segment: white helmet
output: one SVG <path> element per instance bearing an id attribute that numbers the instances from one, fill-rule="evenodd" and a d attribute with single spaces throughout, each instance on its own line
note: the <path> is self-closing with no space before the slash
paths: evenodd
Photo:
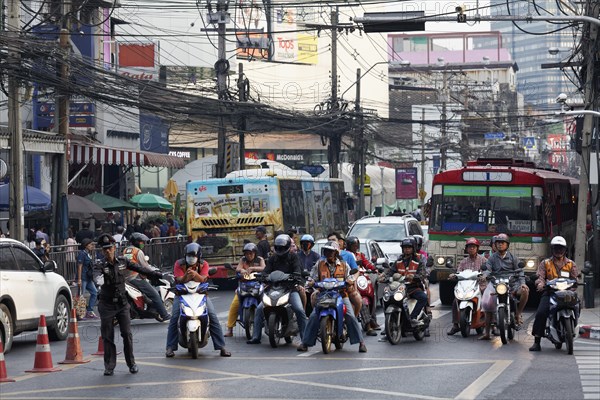
<path id="1" fill-rule="evenodd" d="M 550 245 L 553 246 L 562 246 L 566 248 L 567 247 L 567 243 L 564 237 L 560 236 L 555 236 L 551 241 Z"/>

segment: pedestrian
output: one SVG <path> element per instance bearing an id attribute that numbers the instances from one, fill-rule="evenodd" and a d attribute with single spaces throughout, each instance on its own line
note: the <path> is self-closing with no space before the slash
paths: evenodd
<path id="1" fill-rule="evenodd" d="M 258 248 L 257 255 L 265 260 L 268 259 L 271 249 L 270 245 L 267 239 L 267 229 L 263 226 L 258 226 L 255 230 L 255 236 L 258 241 L 257 246 Z"/>
<path id="2" fill-rule="evenodd" d="M 120 245 L 124 238 L 124 230 L 123 226 L 117 226 L 116 230 L 116 234 L 112 236 L 117 244 L 118 245 Z"/>
<path id="3" fill-rule="evenodd" d="M 116 255 L 116 247 L 114 238 L 108 234 L 103 234 L 98 237 L 98 246 L 100 246 L 105 257 L 103 261 L 94 264 L 94 279 L 99 285 L 102 281 L 98 305 L 101 321 L 101 332 L 104 348 L 104 376 L 113 376 L 116 363 L 116 347 L 114 339 L 114 319 L 118 323 L 123 341 L 124 356 L 130 373 L 134 374 L 139 371 L 134 359 L 130 315 L 130 307 L 126 297 L 124 270 L 131 270 L 151 276 L 162 277 L 162 273 L 144 268 Z"/>
<path id="4" fill-rule="evenodd" d="M 76 242 L 82 244 L 83 240 L 87 238 L 93 241 L 95 237 L 95 236 L 94 232 L 90 230 L 90 222 L 88 221 L 82 221 L 81 224 L 81 230 L 79 230 L 76 234 L 75 238 Z M 80 248 L 81 250 L 81 245 Z"/>
<path id="5" fill-rule="evenodd" d="M 47 245 L 46 247 L 47 242 L 42 238 L 36 238 L 35 241 L 35 246 L 33 249 L 34 254 L 43 262 L 45 262 L 49 260 L 49 258 L 47 252 Z"/>
<path id="6" fill-rule="evenodd" d="M 80 296 L 84 296 L 84 291 L 86 290 L 91 294 L 86 308 L 86 313 L 83 319 L 97 319 L 98 317 L 93 310 L 96 304 L 97 298 L 97 290 L 93 280 L 93 266 L 95 259 L 94 242 L 90 239 L 86 237 L 81 244 L 82 250 L 80 250 L 77 256 L 77 281 L 80 292 Z"/>

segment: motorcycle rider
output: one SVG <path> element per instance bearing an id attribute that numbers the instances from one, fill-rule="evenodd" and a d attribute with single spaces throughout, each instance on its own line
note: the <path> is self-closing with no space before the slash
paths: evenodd
<path id="1" fill-rule="evenodd" d="M 496 236 L 495 242 L 496 252 L 491 255 L 481 269 L 486 276 L 493 275 L 499 272 L 514 271 L 519 269 L 519 259 L 508 250 L 510 243 L 510 239 L 507 234 L 501 233 Z M 515 315 L 517 331 L 523 323 L 522 312 L 527 302 L 529 294 L 529 289 L 525 282 L 524 272 L 520 271 L 519 281 L 511 286 L 511 291 L 514 296 L 520 300 Z M 490 334 L 491 322 L 495 308 L 492 297 L 495 293 L 495 289 L 491 281 L 488 284 L 482 299 L 482 307 L 485 312 L 486 325 L 484 335 L 479 338 L 481 340 L 490 340 Z"/>
<path id="2" fill-rule="evenodd" d="M 346 243 L 348 251 L 354 254 L 358 266 L 361 266 L 372 272 L 377 272 L 376 268 L 366 256 L 365 254 L 360 251 L 360 240 L 355 236 L 350 236 L 346 238 Z M 376 318 L 376 304 L 374 304 L 371 313 L 371 317 L 369 325 L 369 328 L 366 333 L 369 336 L 376 336 L 375 328 L 376 329 L 380 328 Z M 358 301 L 362 308 L 362 298 L 356 287 L 354 291 L 349 291 L 353 305 Z"/>
<path id="3" fill-rule="evenodd" d="M 416 234 L 412 236 L 415 242 L 415 251 L 418 257 L 425 262 L 426 267 L 425 270 L 425 275 L 423 280 L 423 284 L 425 288 L 427 295 L 427 303 L 425 307 L 427 315 L 432 319 L 431 304 L 430 300 L 431 296 L 429 286 L 429 280 L 430 270 L 427 266 L 428 256 L 427 252 L 422 249 L 424 241 L 423 235 Z M 425 337 L 430 337 L 429 327 L 427 327 L 425 331 Z"/>
<path id="4" fill-rule="evenodd" d="M 468 239 L 467 238 L 465 247 L 467 255 L 458 265 L 456 272 L 459 273 L 465 270 L 480 271 L 482 266 L 487 262 L 486 258 L 478 253 L 480 243 L 478 239 L 472 237 Z M 454 298 L 452 310 L 452 320 L 453 326 L 447 333 L 447 335 L 453 335 L 461 330 L 458 323 L 459 319 L 459 314 L 458 301 Z M 483 277 L 479 282 L 481 293 L 484 292 L 486 283 Z M 456 279 L 456 274 L 450 274 L 448 279 Z"/>
<path id="5" fill-rule="evenodd" d="M 174 273 L 175 283 L 179 284 L 193 281 L 203 283 L 208 280 L 208 275 L 209 265 L 205 260 L 201 259 L 202 253 L 201 245 L 193 242 L 186 245 L 184 250 L 185 257 L 176 261 L 174 267 Z M 220 324 L 214 307 L 208 295 L 205 300 L 210 322 L 209 329 L 213 344 L 214 350 L 220 350 L 220 357 L 230 357 L 231 353 L 226 350 L 222 329 Z M 178 346 L 178 325 L 180 314 L 180 301 L 179 296 L 175 296 L 173 301 L 172 316 L 169 323 L 167 337 L 166 351 L 165 356 L 170 358 L 174 356 Z"/>
<path id="6" fill-rule="evenodd" d="M 350 270 L 345 262 L 339 259 L 339 244 L 335 241 L 328 241 L 322 248 L 324 256 L 313 268 L 311 274 L 312 281 L 321 281 L 326 278 L 335 278 L 339 280 L 345 280 L 349 282 Z M 367 352 L 360 326 L 353 312 L 352 305 L 346 292 L 342 294 L 347 311 L 344 317 L 347 326 L 349 339 L 351 344 L 359 343 L 359 352 L 363 353 Z M 315 346 L 319 328 L 319 316 L 320 312 L 316 307 L 311 314 L 301 343 L 297 350 L 303 352 L 307 351 L 309 346 Z"/>
<path id="7" fill-rule="evenodd" d="M 170 319 L 171 315 L 168 313 L 160 296 L 156 289 L 151 285 L 145 277 L 141 276 L 136 271 L 128 271 L 126 279 L 128 283 L 135 287 L 139 290 L 152 301 L 152 306 L 158 313 L 162 321 L 166 321 Z M 132 234 L 130 241 L 130 245 L 123 250 L 123 256 L 130 261 L 143 267 L 149 269 L 153 269 L 146 259 L 146 257 L 143 251 L 144 245 L 150 240 L 147 236 L 141 233 L 136 232 Z"/>
<path id="8" fill-rule="evenodd" d="M 235 271 L 239 274 L 248 274 L 254 272 L 260 272 L 264 270 L 265 266 L 265 262 L 263 258 L 257 255 L 258 247 L 253 243 L 247 243 L 243 249 L 244 256 L 242 256 Z M 240 306 L 239 297 L 236 292 L 230 306 L 227 325 L 228 330 L 224 337 L 233 337 L 233 329 L 235 326 Z"/>
<path id="9" fill-rule="evenodd" d="M 127 271 L 132 271 L 162 278 L 162 273 L 138 265 L 123 257 L 116 257 L 116 248 L 114 238 L 106 232 L 98 237 L 97 243 L 102 249 L 104 259 L 94 265 L 93 274 L 95 282 L 102 285 L 99 295 L 98 309 L 101 320 L 101 333 L 104 349 L 104 376 L 113 376 L 116 363 L 116 348 L 114 338 L 114 330 L 113 319 L 118 322 L 123 342 L 123 349 L 126 362 L 130 372 L 134 374 L 138 372 L 133 353 L 133 346 L 130 322 L 130 308 L 126 295 L 125 283 Z"/>
<path id="10" fill-rule="evenodd" d="M 393 267 L 388 269 L 385 273 L 387 278 L 392 277 L 394 273 L 399 273 L 405 277 L 407 295 L 417 301 L 416 305 L 411 313 L 411 325 L 414 329 L 418 324 L 417 317 L 421 311 L 427 304 L 427 295 L 424 289 L 423 282 L 425 278 L 425 264 L 423 260 L 419 258 L 416 252 L 416 244 L 413 238 L 408 237 L 402 240 L 401 244 L 402 252 L 402 256 L 397 261 Z"/>
<path id="11" fill-rule="evenodd" d="M 578 269 L 576 265 L 573 261 L 566 257 L 567 247 L 567 243 L 563 236 L 556 236 L 550 241 L 552 256 L 540 262 L 537 271 L 538 278 L 535 283 L 538 292 L 544 292 L 541 297 L 536 314 L 532 329 L 532 335 L 534 335 L 534 343 L 529 349 L 529 351 L 541 351 L 541 338 L 545 336 L 546 323 L 550 310 L 550 296 L 548 292 L 544 290 L 546 283 L 551 280 L 561 277 L 563 274 L 568 274 L 569 279 L 576 280 L 578 275 Z M 578 317 L 578 306 L 576 309 L 576 317 Z"/>
<path id="12" fill-rule="evenodd" d="M 306 234 L 301 237 L 300 242 L 301 251 L 298 252 L 298 256 L 302 267 L 304 271 L 310 272 L 315 264 L 320 259 L 320 255 L 312 249 L 313 249 L 315 241 L 312 235 Z"/>
<path id="13" fill-rule="evenodd" d="M 263 275 L 267 276 L 272 272 L 277 270 L 287 274 L 294 274 L 301 275 L 302 269 L 297 253 L 290 253 L 292 239 L 286 234 L 279 234 L 274 241 L 274 255 L 270 256 L 263 271 Z M 298 324 L 300 338 L 302 339 L 306 325 L 306 316 L 301 298 L 297 290 L 290 292 L 289 302 L 296 316 Z M 249 344 L 261 344 L 262 331 L 264 324 L 264 304 L 261 302 L 256 309 L 255 314 L 253 338 L 245 343 Z"/>
<path id="14" fill-rule="evenodd" d="M 338 244 L 340 249 L 339 253 L 339 257 L 347 264 L 350 270 L 358 268 L 354 254 L 346 250 L 345 251 L 346 246 L 346 242 L 342 237 L 340 233 L 334 231 L 327 235 L 327 241 L 336 241 Z"/>

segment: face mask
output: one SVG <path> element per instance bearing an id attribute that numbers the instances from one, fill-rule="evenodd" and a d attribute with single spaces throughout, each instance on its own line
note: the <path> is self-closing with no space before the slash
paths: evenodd
<path id="1" fill-rule="evenodd" d="M 301 243 L 301 246 L 304 251 L 308 251 L 310 246 L 310 243 L 306 242 L 302 242 L 304 243 Z"/>
<path id="2" fill-rule="evenodd" d="M 189 265 L 195 265 L 197 263 L 198 259 L 197 257 L 193 256 L 186 256 L 186 263 Z"/>
<path id="3" fill-rule="evenodd" d="M 140 249 L 143 249 L 144 247 L 144 243 L 140 243 L 139 246 Z"/>

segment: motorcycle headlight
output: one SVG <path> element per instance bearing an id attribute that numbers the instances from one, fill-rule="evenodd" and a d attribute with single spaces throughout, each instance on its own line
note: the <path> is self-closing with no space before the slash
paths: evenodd
<path id="1" fill-rule="evenodd" d="M 278 299 L 276 305 L 278 306 L 286 304 L 289 300 L 289 298 L 290 294 L 288 293 Z"/>
<path id="2" fill-rule="evenodd" d="M 496 285 L 496 293 L 500 295 L 503 295 L 507 293 L 508 289 L 507 285 L 503 283 Z"/>
<path id="3" fill-rule="evenodd" d="M 200 306 L 198 310 L 198 314 L 196 315 L 200 316 L 204 315 L 206 312 L 206 304 L 205 304 L 201 306 Z"/>
<path id="4" fill-rule="evenodd" d="M 393 297 L 395 301 L 401 302 L 404 297 L 404 295 L 402 291 L 398 291 L 396 292 L 395 292 Z"/>
<path id="5" fill-rule="evenodd" d="M 190 307 L 184 306 L 182 306 L 183 312 L 187 317 L 193 317 L 194 315 L 193 311 Z"/>
<path id="6" fill-rule="evenodd" d="M 359 276 L 356 282 L 357 287 L 361 290 L 363 290 L 367 289 L 368 285 L 368 281 L 366 277 L 364 276 Z"/>
<path id="7" fill-rule="evenodd" d="M 383 295 L 383 300 L 384 302 L 388 302 L 390 298 L 390 292 L 387 290 L 386 290 Z"/>
<path id="8" fill-rule="evenodd" d="M 327 281 L 329 282 L 324 282 L 322 283 L 322 287 L 327 290 L 331 290 L 332 289 L 336 286 L 337 282 L 333 281 Z"/>
<path id="9" fill-rule="evenodd" d="M 270 297 L 266 295 L 264 295 L 263 298 L 263 302 L 265 306 L 272 306 L 272 302 Z"/>

